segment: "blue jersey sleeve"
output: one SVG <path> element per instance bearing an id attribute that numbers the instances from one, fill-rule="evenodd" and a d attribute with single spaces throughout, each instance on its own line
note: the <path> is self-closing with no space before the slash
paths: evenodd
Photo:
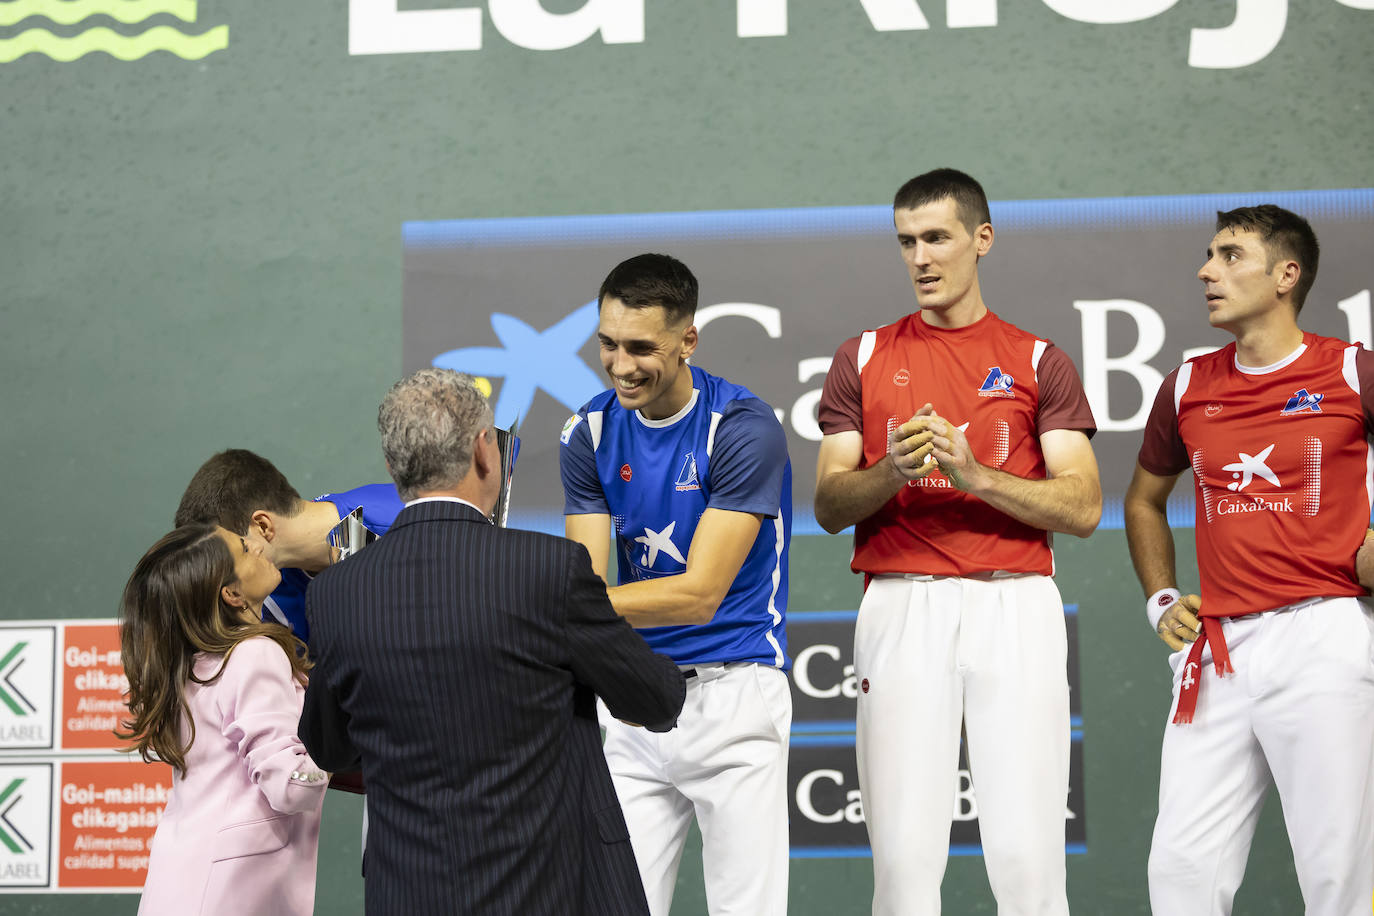
<path id="1" fill-rule="evenodd" d="M 560 473 L 565 494 L 565 515 L 596 514 L 610 514 L 609 509 L 597 471 L 595 453 L 584 411 L 570 417 L 560 438 Z"/>
<path id="2" fill-rule="evenodd" d="M 757 397 L 732 401 L 724 411 L 717 429 L 709 469 L 710 496 L 707 507 L 775 517 L 779 515 L 783 497 L 782 489 L 788 457 L 785 433 L 769 406 Z"/>
<path id="3" fill-rule="evenodd" d="M 387 532 L 404 505 L 392 483 L 363 485 L 362 486 L 338 493 L 327 494 L 317 497 L 315 501 L 326 501 L 335 504 L 341 518 L 359 507 L 363 507 L 363 521 L 365 526 L 379 536 Z"/>

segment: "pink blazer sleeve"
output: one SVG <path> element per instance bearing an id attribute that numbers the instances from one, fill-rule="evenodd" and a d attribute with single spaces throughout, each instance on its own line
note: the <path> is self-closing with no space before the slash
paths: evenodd
<path id="1" fill-rule="evenodd" d="M 237 749 L 250 781 L 259 788 L 273 809 L 286 814 L 319 809 L 329 779 L 310 758 L 296 734 L 304 691 L 293 678 L 290 662 L 281 647 L 269 638 L 257 637 L 243 641 L 230 653 L 214 697 L 223 719 L 222 733 Z"/>

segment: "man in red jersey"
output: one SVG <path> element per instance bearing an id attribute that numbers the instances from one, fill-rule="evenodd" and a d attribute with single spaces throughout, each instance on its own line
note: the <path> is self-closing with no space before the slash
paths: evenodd
<path id="1" fill-rule="evenodd" d="M 875 871 L 874 913 L 929 916 L 940 912 L 940 888 L 948 852 L 961 724 L 965 724 L 987 871 L 1001 916 L 1063 916 L 1069 912 L 1065 893 L 1064 820 L 1069 771 L 1070 728 L 1063 607 L 1054 583 L 1049 531 L 1090 535 L 1102 514 L 1097 465 L 1088 439 L 1096 429 L 1078 374 L 1063 351 L 991 314 L 980 295 L 978 261 L 992 246 L 994 234 L 982 186 L 964 173 L 942 168 L 910 180 L 894 197 L 894 224 L 920 309 L 896 322 L 843 343 L 833 361 L 821 399 L 816 518 L 831 533 L 855 524 L 854 571 L 865 574 L 866 586 L 855 633 L 858 769 Z"/>
<path id="2" fill-rule="evenodd" d="M 1156 397 L 1125 504 L 1126 531 L 1152 625 L 1172 653 L 1174 703 L 1163 741 L 1159 806 L 1148 869 L 1152 910 L 1170 916 L 1230 914 L 1264 797 L 1272 781 L 1279 792 L 1308 916 L 1368 915 L 1374 884 L 1374 622 L 1355 568 L 1370 516 L 1373 454 L 1367 440 L 1374 418 L 1374 355 L 1356 345 L 1303 332 L 1295 321 L 1317 272 L 1319 244 L 1307 221 L 1281 208 L 1266 205 L 1218 213 L 1216 231 L 1200 271 L 1210 323 L 1235 335 L 1234 344 L 1184 363 L 1166 378 Z M 1165 503 L 1180 473 L 1191 467 L 1196 489 L 1196 536 L 1201 595 L 1179 595 Z"/>

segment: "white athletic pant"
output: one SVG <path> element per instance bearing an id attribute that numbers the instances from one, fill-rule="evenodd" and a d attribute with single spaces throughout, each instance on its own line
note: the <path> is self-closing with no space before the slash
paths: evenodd
<path id="1" fill-rule="evenodd" d="M 983 579 L 888 576 L 873 578 L 862 601 L 855 634 L 855 665 L 860 684 L 857 715 L 858 774 L 874 860 L 874 916 L 937 916 L 941 907 L 940 888 L 946 864 L 956 788 L 961 720 L 964 724 L 986 868 L 1000 916 L 1066 916 L 1065 823 L 1069 772 L 1070 730 L 1065 631 L 1061 598 L 1051 578 L 1030 575 Z"/>
<path id="2" fill-rule="evenodd" d="M 753 663 L 695 666 L 696 676 L 687 680 L 685 703 L 677 727 L 661 735 L 616 721 L 599 703 L 600 718 L 607 731 L 604 752 L 626 820 L 652 916 L 668 916 L 684 844 L 694 814 L 703 839 L 703 871 L 710 916 L 785 916 L 787 909 L 789 840 L 788 835 L 787 767 L 792 701 L 787 676 L 776 668 Z"/>
<path id="3" fill-rule="evenodd" d="M 1369 916 L 1374 886 L 1374 620 L 1364 599 L 1333 598 L 1221 622 L 1235 674 L 1218 679 L 1212 666 L 1211 646 L 1204 649 L 1199 699 L 1193 721 L 1185 725 L 1166 724 L 1162 750 L 1159 808 L 1149 861 L 1150 899 L 1155 916 L 1227 916 L 1242 878 L 1261 805 L 1271 783 L 1278 788 L 1307 916 Z M 1182 665 L 1190 646 L 1171 656 L 1176 705 Z"/>

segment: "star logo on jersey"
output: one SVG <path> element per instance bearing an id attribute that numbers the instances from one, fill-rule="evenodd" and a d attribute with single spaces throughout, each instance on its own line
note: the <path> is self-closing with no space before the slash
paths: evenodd
<path id="1" fill-rule="evenodd" d="M 1013 390 L 1014 382 L 1013 376 L 1002 372 L 1000 367 L 994 366 L 989 368 L 988 373 L 977 392 L 980 397 L 1014 398 L 1015 394 Z"/>
<path id="2" fill-rule="evenodd" d="M 1320 393 L 1309 393 L 1305 387 L 1297 391 L 1292 397 L 1288 398 L 1281 412 L 1282 417 L 1305 413 L 1321 413 L 1320 403 L 1324 395 Z"/>
<path id="3" fill-rule="evenodd" d="M 625 482 L 629 482 L 632 480 L 633 472 L 631 467 L 628 463 L 624 463 L 619 470 L 619 475 Z"/>
<path id="4" fill-rule="evenodd" d="M 604 388 L 599 378 L 578 355 L 578 351 L 594 333 L 599 322 L 597 302 L 592 300 L 543 331 L 538 331 L 518 317 L 499 313 L 491 314 L 491 325 L 501 347 L 466 347 L 448 351 L 432 358 L 432 365 L 485 377 L 490 376 L 504 379 L 494 410 L 496 424 L 507 428 L 528 414 L 538 390 L 542 389 L 569 409 L 575 410 Z"/>
<path id="5" fill-rule="evenodd" d="M 645 545 L 646 550 L 641 562 L 644 567 L 652 569 L 660 552 L 665 553 L 679 563 L 685 566 L 686 560 L 672 540 L 672 534 L 675 529 L 676 521 L 672 521 L 661 531 L 656 531 L 646 526 L 644 534 L 634 539 L 635 542 Z"/>
<path id="6" fill-rule="evenodd" d="M 1276 487 L 1281 486 L 1279 479 L 1266 463 L 1276 444 L 1271 444 L 1256 455 L 1251 455 L 1244 452 L 1238 453 L 1239 461 L 1223 466 L 1222 470 L 1232 472 L 1233 482 L 1227 485 L 1228 490 L 1240 492 L 1250 485 L 1254 477 L 1258 476 Z"/>
<path id="7" fill-rule="evenodd" d="M 675 483 L 675 491 L 682 492 L 700 490 L 700 486 L 697 467 L 693 451 L 685 454 L 684 462 Z"/>

